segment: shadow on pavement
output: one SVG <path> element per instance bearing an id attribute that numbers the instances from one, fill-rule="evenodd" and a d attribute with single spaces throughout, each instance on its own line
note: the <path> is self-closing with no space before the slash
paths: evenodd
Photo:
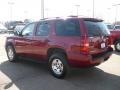
<path id="1" fill-rule="evenodd" d="M 69 75 L 64 79 L 63 80 L 57 79 L 51 76 L 48 71 L 47 66 L 46 66 L 42 64 L 35 63 L 26 61 L 21 61 L 17 63 L 11 63 L 7 61 L 5 61 L 0 65 L 0 69 L 2 73 L 3 73 L 11 79 L 12 81 L 7 84 L 4 88 L 4 89 L 8 89 L 10 88 L 15 84 L 18 89 L 21 90 L 120 90 L 120 76 L 115 75 L 107 73 L 100 69 L 95 67 L 96 68 L 82 69 L 75 69 L 71 71 L 70 75 Z"/>
<path id="2" fill-rule="evenodd" d="M 113 54 L 120 55 L 120 52 L 114 51 Z"/>

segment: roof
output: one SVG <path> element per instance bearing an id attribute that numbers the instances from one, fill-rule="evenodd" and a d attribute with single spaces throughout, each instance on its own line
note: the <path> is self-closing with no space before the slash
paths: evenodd
<path id="1" fill-rule="evenodd" d="M 69 19 L 73 19 L 71 18 L 75 19 L 79 19 L 77 18 L 82 19 L 86 21 L 90 21 L 99 22 L 104 21 L 102 19 L 92 18 L 83 17 L 75 16 L 69 16 L 67 17 L 56 17 L 48 18 L 40 19 L 40 21 L 53 20 L 60 20 L 64 19 L 62 20 Z"/>

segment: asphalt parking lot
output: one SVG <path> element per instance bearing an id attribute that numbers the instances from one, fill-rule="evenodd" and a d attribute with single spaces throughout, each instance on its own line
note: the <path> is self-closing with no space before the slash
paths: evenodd
<path id="1" fill-rule="evenodd" d="M 0 90 L 120 90 L 120 53 L 114 52 L 110 59 L 106 62 L 96 67 L 87 69 L 75 69 L 64 79 L 63 80 L 57 79 L 50 75 L 46 65 L 40 64 L 22 60 L 16 63 L 12 63 L 8 62 L 4 48 L 5 38 L 7 36 L 5 33 L 4 35 L 0 35 Z"/>

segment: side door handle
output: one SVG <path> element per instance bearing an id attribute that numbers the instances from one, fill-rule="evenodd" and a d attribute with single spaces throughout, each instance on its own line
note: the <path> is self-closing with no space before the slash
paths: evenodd
<path id="1" fill-rule="evenodd" d="M 45 42 L 50 42 L 50 40 L 46 39 L 45 38 Z"/>

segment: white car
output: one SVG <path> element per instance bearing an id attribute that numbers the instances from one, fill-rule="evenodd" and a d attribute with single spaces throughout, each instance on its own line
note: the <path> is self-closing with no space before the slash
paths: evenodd
<path id="1" fill-rule="evenodd" d="M 0 24 L 0 33 L 7 33 L 7 28 L 2 24 Z"/>
<path id="2" fill-rule="evenodd" d="M 111 31 L 114 30 L 114 25 L 110 24 L 106 24 L 108 29 Z"/>
<path id="3" fill-rule="evenodd" d="M 120 30 L 120 25 L 115 25 L 114 28 L 114 30 Z"/>

